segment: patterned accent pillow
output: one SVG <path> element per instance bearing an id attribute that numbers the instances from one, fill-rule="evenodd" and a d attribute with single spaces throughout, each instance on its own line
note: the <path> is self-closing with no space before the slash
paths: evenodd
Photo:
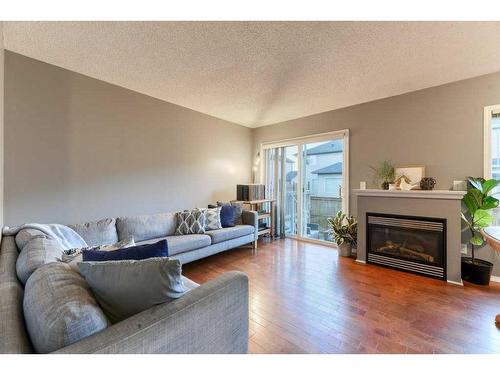
<path id="1" fill-rule="evenodd" d="M 204 209 L 205 217 L 206 221 L 205 222 L 205 230 L 215 230 L 220 229 L 222 228 L 221 219 L 221 207 L 215 207 L 217 208 L 212 208 Z"/>
<path id="2" fill-rule="evenodd" d="M 177 227 L 175 233 L 176 235 L 195 234 L 201 234 L 205 233 L 205 215 L 203 211 L 199 209 L 194 209 L 190 211 L 177 212 Z"/>

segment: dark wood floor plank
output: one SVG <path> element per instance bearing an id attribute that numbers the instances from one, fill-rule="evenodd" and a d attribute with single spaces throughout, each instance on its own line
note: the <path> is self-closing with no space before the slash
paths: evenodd
<path id="1" fill-rule="evenodd" d="M 339 257 L 336 250 L 329 247 L 287 239 L 260 244 L 256 255 L 247 247 L 226 252 L 183 266 L 184 274 L 200 284 L 231 270 L 244 271 L 249 277 L 250 306 L 249 353 L 500 353 L 500 330 L 493 324 L 495 315 L 500 312 L 500 284 L 492 283 L 488 288 L 467 284 L 463 287 L 452 285 L 442 281 L 375 266 L 356 263 L 353 259 Z"/>

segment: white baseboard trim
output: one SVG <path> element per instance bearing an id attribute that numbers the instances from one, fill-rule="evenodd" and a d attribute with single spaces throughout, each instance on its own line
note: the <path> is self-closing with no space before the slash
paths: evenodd
<path id="1" fill-rule="evenodd" d="M 361 260 L 357 259 L 356 258 L 355 262 L 362 263 L 362 264 L 366 264 L 366 261 Z"/>
<path id="2" fill-rule="evenodd" d="M 462 281 L 458 282 L 450 280 L 447 280 L 447 282 L 451 284 L 460 286 L 464 286 L 463 282 Z"/>
<path id="3" fill-rule="evenodd" d="M 500 277 L 498 276 L 491 276 L 490 281 L 498 283 L 500 283 Z"/>

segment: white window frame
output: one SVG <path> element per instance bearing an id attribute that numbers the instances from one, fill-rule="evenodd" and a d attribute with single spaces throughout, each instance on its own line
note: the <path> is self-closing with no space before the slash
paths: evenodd
<path id="1" fill-rule="evenodd" d="M 491 172 L 492 168 L 492 153 L 491 149 L 492 135 L 491 118 L 492 112 L 500 112 L 500 104 L 484 107 L 484 118 L 483 141 L 483 178 L 490 179 L 492 176 Z"/>

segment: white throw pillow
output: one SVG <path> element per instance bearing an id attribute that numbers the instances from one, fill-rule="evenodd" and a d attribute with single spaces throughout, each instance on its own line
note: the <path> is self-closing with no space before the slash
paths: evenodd
<path id="1" fill-rule="evenodd" d="M 221 207 L 215 207 L 217 208 L 212 208 L 204 209 L 205 219 L 205 230 L 215 230 L 220 229 L 222 228 L 220 212 L 221 212 Z"/>

